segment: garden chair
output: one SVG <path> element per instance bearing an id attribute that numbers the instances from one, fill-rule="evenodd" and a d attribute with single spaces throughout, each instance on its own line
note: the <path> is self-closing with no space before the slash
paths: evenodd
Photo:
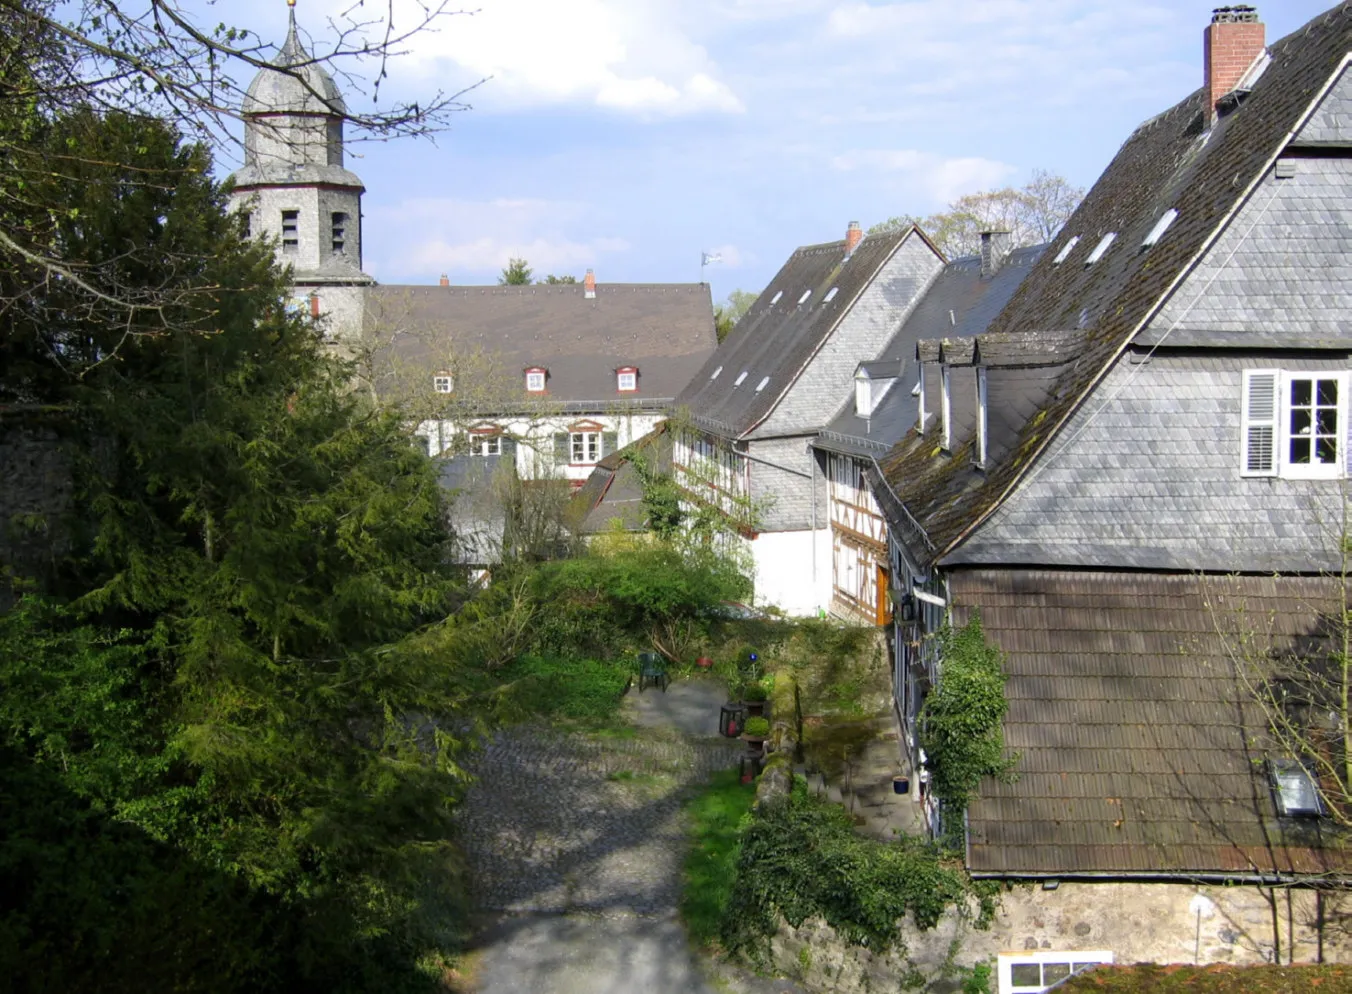
<path id="1" fill-rule="evenodd" d="M 670 679 L 667 669 L 667 661 L 657 652 L 640 652 L 638 656 L 639 680 L 639 690 L 640 694 L 647 686 L 658 686 L 665 692 Z"/>

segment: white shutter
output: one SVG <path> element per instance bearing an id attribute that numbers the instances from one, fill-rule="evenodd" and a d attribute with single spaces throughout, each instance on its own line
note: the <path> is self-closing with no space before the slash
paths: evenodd
<path id="1" fill-rule="evenodd" d="M 1248 370 L 1243 372 L 1241 456 L 1241 476 L 1276 476 L 1278 469 L 1278 437 L 1280 372 L 1274 370 Z"/>

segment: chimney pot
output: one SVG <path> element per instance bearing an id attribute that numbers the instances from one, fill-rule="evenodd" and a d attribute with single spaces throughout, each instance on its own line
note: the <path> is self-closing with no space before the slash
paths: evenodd
<path id="1" fill-rule="evenodd" d="M 1007 230 L 992 230 L 981 233 L 980 265 L 982 278 L 989 278 L 996 274 L 1005 262 L 1012 248 L 1012 234 Z"/>
<path id="2" fill-rule="evenodd" d="M 441 274 L 440 279 L 440 286 L 444 287 L 448 287 L 450 285 L 448 275 L 446 274 Z"/>
<path id="3" fill-rule="evenodd" d="M 596 282 L 593 269 L 587 269 L 584 278 L 584 299 L 595 299 L 596 295 Z"/>
<path id="4" fill-rule="evenodd" d="M 848 225 L 845 238 L 846 246 L 846 256 L 852 255 L 859 244 L 862 240 L 863 234 L 860 224 L 856 221 L 851 221 Z"/>
<path id="5" fill-rule="evenodd" d="M 317 320 L 321 316 L 320 303 L 320 298 L 317 291 L 312 291 L 309 296 L 311 315 L 312 318 Z"/>
<path id="6" fill-rule="evenodd" d="M 1265 49 L 1265 27 L 1259 19 L 1255 8 L 1247 5 L 1217 7 L 1204 33 L 1204 86 L 1206 90 L 1206 110 L 1208 127 L 1218 118 L 1217 106 L 1226 96 L 1234 91 L 1251 65 Z"/>

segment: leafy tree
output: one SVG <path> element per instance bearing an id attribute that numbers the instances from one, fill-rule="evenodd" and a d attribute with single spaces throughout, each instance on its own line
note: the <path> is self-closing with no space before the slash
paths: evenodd
<path id="1" fill-rule="evenodd" d="M 509 261 L 508 265 L 502 269 L 498 282 L 499 285 L 529 285 L 532 280 L 533 272 L 525 259 L 513 257 Z"/>
<path id="2" fill-rule="evenodd" d="M 919 226 L 950 259 L 980 251 L 980 233 L 991 230 L 1010 231 L 1015 247 L 1048 242 L 1073 213 L 1084 193 L 1083 189 L 1073 187 L 1061 176 L 1038 169 L 1027 184 L 1017 189 L 1011 187 L 965 195 L 949 204 L 947 210 L 924 217 L 909 215 L 896 216 L 872 226 L 868 234 L 898 230 L 913 224 Z"/>
<path id="3" fill-rule="evenodd" d="M 125 964 L 157 955 L 152 926 L 119 932 L 114 925 L 158 920 L 141 902 L 164 900 L 229 947 L 240 969 L 214 983 L 195 972 L 211 959 L 183 961 L 164 989 L 398 989 L 417 982 L 414 959 L 437 942 L 437 880 L 447 872 L 448 810 L 462 787 L 453 759 L 459 743 L 427 722 L 455 705 L 449 672 L 417 642 L 418 631 L 444 615 L 458 586 L 443 567 L 444 511 L 434 473 L 396 416 L 377 411 L 346 386 L 350 370 L 329 358 L 308 319 L 284 312 L 285 284 L 266 247 L 248 242 L 209 174 L 209 156 L 153 119 L 85 111 L 24 124 L 35 153 L 55 160 L 74 145 L 82 155 L 43 177 L 31 200 L 0 203 L 9 223 L 40 223 L 65 264 L 124 288 L 156 287 L 161 304 L 131 321 L 113 302 L 105 312 L 66 280 L 36 284 L 23 256 L 6 258 L 0 281 L 18 303 L 0 313 L 0 398 L 60 416 L 75 487 L 68 530 L 73 548 L 42 581 L 46 597 L 6 616 L 0 626 L 0 746 L 7 758 L 0 789 L 53 812 L 4 837 L 0 890 L 33 893 L 45 916 L 0 924 L 0 948 L 66 948 L 59 921 L 109 919 L 104 942 L 73 948 L 76 959 L 122 943 Z M 87 825 L 128 861 L 91 881 L 98 894 L 63 893 L 46 874 L 61 872 L 62 825 Z M 287 944 L 273 947 L 231 921 L 257 901 Z M 98 989 L 116 989 L 126 979 L 104 976 Z M 194 904 L 191 887 L 212 884 Z M 54 217 L 39 205 L 66 204 Z"/>
<path id="4" fill-rule="evenodd" d="M 538 282 L 547 285 L 572 285 L 577 284 L 578 280 L 572 275 L 557 276 L 553 274 L 549 274 L 544 279 Z"/>
<path id="5" fill-rule="evenodd" d="M 728 296 L 725 302 L 715 307 L 715 325 L 718 342 L 722 342 L 741 318 L 748 312 L 760 295 L 741 290 L 734 290 Z"/>

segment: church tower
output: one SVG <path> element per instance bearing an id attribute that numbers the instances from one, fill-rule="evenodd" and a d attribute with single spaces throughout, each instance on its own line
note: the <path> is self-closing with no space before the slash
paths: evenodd
<path id="1" fill-rule="evenodd" d="M 291 9 L 288 35 L 273 65 L 290 70 L 262 69 L 251 83 L 241 107 L 246 129 L 244 166 L 234 174 L 233 208 L 248 214 L 250 236 L 269 235 L 277 241 L 278 262 L 293 267 L 295 305 L 322 319 L 325 336 L 336 344 L 355 344 L 360 337 L 365 288 L 375 282 L 362 271 L 361 180 L 344 167 L 343 129 L 347 109 L 331 75 L 306 52 L 298 37 L 293 0 L 287 0 Z"/>

